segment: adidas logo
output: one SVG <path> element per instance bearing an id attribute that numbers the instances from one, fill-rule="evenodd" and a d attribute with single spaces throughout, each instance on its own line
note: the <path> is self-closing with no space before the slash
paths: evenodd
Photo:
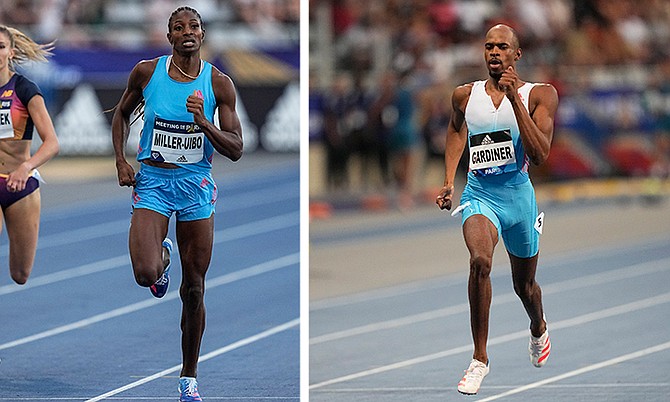
<path id="1" fill-rule="evenodd" d="M 175 160 L 177 161 L 175 162 L 183 163 L 187 163 L 188 161 L 188 159 L 183 155 L 181 156 Z"/>
<path id="2" fill-rule="evenodd" d="M 494 143 L 494 142 L 487 134 L 482 141 L 481 144 L 482 145 L 489 145 Z"/>

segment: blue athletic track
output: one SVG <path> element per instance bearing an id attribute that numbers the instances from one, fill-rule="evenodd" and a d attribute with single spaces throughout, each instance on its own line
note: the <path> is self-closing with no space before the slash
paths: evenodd
<path id="1" fill-rule="evenodd" d="M 528 353 L 528 318 L 512 287 L 509 263 L 505 255 L 495 255 L 492 279 L 493 299 L 491 309 L 489 343 L 490 372 L 476 396 L 463 396 L 455 389 L 473 355 L 467 294 L 467 260 L 455 271 L 427 279 L 401 281 L 393 285 L 322 298 L 314 294 L 310 303 L 310 402 L 351 401 L 583 401 L 670 401 L 670 229 L 667 200 L 663 206 L 631 202 L 586 205 L 548 206 L 545 210 L 553 222 L 545 228 L 545 237 L 565 225 L 564 248 L 555 237 L 544 245 L 554 249 L 541 256 L 537 278 L 542 287 L 545 310 L 552 342 L 552 353 L 546 365 L 539 369 L 530 365 Z M 405 244 L 399 255 L 411 253 L 413 248 L 422 248 L 412 266 L 403 267 L 385 256 L 389 249 L 366 260 L 356 269 L 367 270 L 370 278 L 384 278 L 394 271 L 422 271 L 432 256 L 446 272 L 454 251 L 464 249 L 459 221 L 432 208 L 428 211 L 394 221 L 391 217 L 373 222 L 369 216 L 356 219 L 366 223 L 356 227 L 329 227 L 330 223 L 318 223 L 311 232 L 310 271 L 320 272 L 320 280 L 335 280 L 336 270 L 325 274 L 327 248 L 356 249 L 362 253 L 382 249 L 384 245 Z M 651 217 L 631 223 L 619 233 L 614 233 L 617 220 L 627 219 L 627 212 Z M 357 259 L 350 253 L 346 264 L 357 264 Z M 596 241 L 616 234 L 618 241 Z M 451 243 L 444 240 L 447 233 L 454 233 Z M 601 211 L 610 221 L 598 221 Z M 608 232 L 599 228 L 611 227 Z"/>
<path id="2" fill-rule="evenodd" d="M 0 239 L 0 400 L 88 401 L 107 400 L 140 401 L 178 401 L 177 382 L 181 363 L 180 328 L 181 303 L 177 294 L 181 276 L 176 242 L 169 293 L 163 299 L 153 299 L 148 289 L 139 287 L 134 281 L 127 249 L 127 236 L 130 216 L 129 189 L 119 188 L 113 176 L 97 180 L 56 180 L 43 186 L 42 226 L 34 269 L 27 285 L 19 286 L 11 282 L 6 265 L 8 249 L 6 233 Z M 293 401 L 300 399 L 299 340 L 300 325 L 299 222 L 299 163 L 297 154 L 280 157 L 261 155 L 247 155 L 235 164 L 216 159 L 214 175 L 219 190 L 212 261 L 207 277 L 205 297 L 207 324 L 201 349 L 198 378 L 200 391 L 204 400 Z M 170 235 L 174 240 L 174 217 L 170 224 Z M 109 159 L 109 170 L 114 173 L 114 162 Z"/>

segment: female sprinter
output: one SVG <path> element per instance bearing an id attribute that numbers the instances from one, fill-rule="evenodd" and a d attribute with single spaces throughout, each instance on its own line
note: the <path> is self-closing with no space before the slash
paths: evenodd
<path id="1" fill-rule="evenodd" d="M 9 268 L 12 279 L 19 284 L 25 284 L 32 270 L 37 245 L 41 206 L 37 168 L 55 156 L 60 149 L 52 122 L 39 89 L 36 84 L 14 70 L 16 65 L 28 61 L 46 61 L 46 56 L 50 55 L 51 46 L 38 44 L 16 29 L 0 25 L 0 207 L 9 240 Z M 31 157 L 30 150 L 34 130 L 35 128 L 43 143 Z"/>
<path id="2" fill-rule="evenodd" d="M 173 245 L 167 237 L 170 216 L 176 214 L 176 233 L 183 273 L 180 294 L 183 305 L 181 322 L 183 363 L 179 381 L 180 401 L 201 401 L 196 382 L 197 364 L 205 322 L 204 292 L 205 277 L 212 256 L 214 218 L 217 190 L 211 171 L 214 150 L 235 162 L 241 157 L 243 145 L 240 122 L 235 110 L 236 99 L 234 86 L 230 78 L 200 58 L 200 50 L 205 32 L 199 12 L 189 7 L 179 7 L 169 17 L 167 38 L 172 46 L 172 55 L 141 61 L 131 71 L 127 86 L 113 115 L 112 132 L 119 186 L 133 186 L 133 212 L 129 234 L 129 251 L 136 281 L 140 286 L 149 287 L 154 297 L 163 297 L 168 287 L 169 253 Z M 144 102 L 144 124 L 140 138 L 137 159 L 140 163 L 139 172 L 135 173 L 125 156 L 131 113 Z M 213 122 L 215 109 L 219 112 L 218 127 Z"/>

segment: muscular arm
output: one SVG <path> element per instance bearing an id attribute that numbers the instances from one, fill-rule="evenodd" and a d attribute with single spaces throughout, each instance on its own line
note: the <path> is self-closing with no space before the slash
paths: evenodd
<path id="1" fill-rule="evenodd" d="M 213 67 L 212 83 L 214 90 L 219 116 L 219 125 L 220 129 L 214 124 L 206 119 L 203 110 L 203 100 L 195 95 L 189 96 L 187 100 L 187 110 L 194 114 L 194 122 L 199 125 L 216 150 L 216 151 L 225 156 L 233 161 L 237 161 L 241 158 L 243 150 L 243 142 L 242 131 L 240 121 L 235 109 L 236 101 L 236 96 L 234 86 L 230 78 Z"/>
<path id="2" fill-rule="evenodd" d="M 455 175 L 459 162 L 464 150 L 467 139 L 467 127 L 465 123 L 465 108 L 472 89 L 472 84 L 457 87 L 452 96 L 452 107 L 453 109 L 447 130 L 445 156 L 445 173 L 444 186 L 438 195 L 436 201 L 438 205 L 441 209 L 451 209 Z"/>
<path id="3" fill-rule="evenodd" d="M 143 97 L 143 90 L 151 76 L 156 66 L 156 60 L 142 61 L 134 67 L 129 76 L 127 87 L 115 109 L 112 121 L 112 140 L 116 161 L 117 172 L 120 186 L 129 186 L 134 185 L 134 171 L 125 158 L 125 148 L 128 138 L 130 127 L 129 120 L 133 111 L 141 101 Z"/>
<path id="4" fill-rule="evenodd" d="M 548 84 L 542 84 L 534 87 L 529 96 L 529 111 L 524 107 L 516 89 L 519 81 L 512 67 L 502 75 L 500 83 L 504 88 L 514 88 L 514 90 L 506 90 L 506 94 L 512 105 L 520 131 L 520 136 L 526 153 L 533 164 L 540 165 L 546 160 L 549 154 L 554 130 L 554 119 L 558 104 L 558 97 L 555 88 Z"/>

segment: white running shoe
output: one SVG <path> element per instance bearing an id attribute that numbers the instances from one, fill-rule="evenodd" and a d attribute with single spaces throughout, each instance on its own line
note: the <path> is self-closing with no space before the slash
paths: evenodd
<path id="1" fill-rule="evenodd" d="M 530 334 L 529 349 L 530 361 L 534 366 L 539 368 L 543 366 L 546 362 L 551 350 L 551 344 L 548 331 L 546 329 L 544 333 L 541 337 L 537 338 Z"/>
<path id="2" fill-rule="evenodd" d="M 463 394 L 470 395 L 478 394 L 477 393 L 485 376 L 489 373 L 489 366 L 473 358 L 468 368 L 465 372 L 465 374 L 458 385 L 458 391 Z"/>

